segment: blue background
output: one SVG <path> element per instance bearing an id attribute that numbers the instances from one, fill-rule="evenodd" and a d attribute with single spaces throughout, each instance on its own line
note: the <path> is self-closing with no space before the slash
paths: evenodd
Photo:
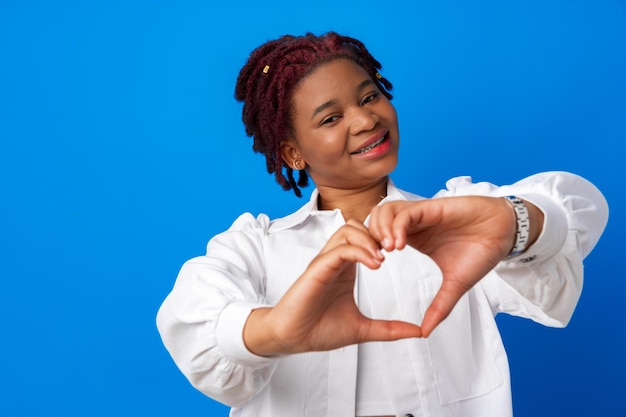
<path id="1" fill-rule="evenodd" d="M 240 121 L 240 106 L 233 98 L 234 81 L 249 52 L 260 43 L 286 33 L 339 31 L 362 39 L 384 66 L 384 74 L 393 81 L 402 134 L 401 163 L 393 177 L 398 185 L 426 196 L 437 192 L 452 175 L 472 175 L 476 181 L 507 183 L 544 170 L 569 170 L 589 178 L 604 192 L 613 210 L 607 231 L 587 261 L 584 293 L 569 328 L 552 330 L 518 318 L 498 317 L 510 357 L 516 416 L 626 416 L 624 297 L 626 282 L 620 258 L 624 256 L 623 181 L 626 129 L 626 5 L 623 0 L 429 1 L 208 2 L 200 1 L 1 1 L 0 6 L 0 313 L 0 416 L 120 416 L 227 415 L 227 409 L 195 391 L 177 370 L 161 344 L 153 319 L 184 260 L 202 253 L 210 236 L 225 229 L 243 211 L 282 216 L 304 202 L 281 190 L 264 170 L 264 158 L 253 153 Z"/>

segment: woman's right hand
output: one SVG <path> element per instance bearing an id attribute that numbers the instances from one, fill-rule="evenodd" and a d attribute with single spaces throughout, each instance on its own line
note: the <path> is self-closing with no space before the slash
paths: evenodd
<path id="1" fill-rule="evenodd" d="M 357 221 L 349 219 L 329 240 L 323 249 L 311 262 L 305 271 L 294 283 L 274 307 L 253 310 L 246 323 L 243 334 L 245 344 L 251 352 L 263 356 L 329 350 L 353 344 L 371 341 L 386 341 L 421 336 L 421 329 L 413 324 L 399 321 L 374 320 L 366 317 L 359 310 L 355 301 L 354 288 L 356 276 L 356 263 L 359 262 L 372 269 L 377 269 L 384 260 L 378 243 L 373 239 L 365 226 Z"/>

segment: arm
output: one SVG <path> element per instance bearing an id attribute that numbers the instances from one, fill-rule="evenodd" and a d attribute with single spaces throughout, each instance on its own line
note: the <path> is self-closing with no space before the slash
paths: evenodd
<path id="1" fill-rule="evenodd" d="M 572 291 L 582 279 L 582 269 L 576 266 L 591 249 L 601 234 L 607 219 L 606 202 L 601 194 L 593 185 L 581 178 L 568 173 L 546 173 L 530 177 L 511 186 L 499 187 L 486 183 L 472 184 L 468 178 L 454 179 L 448 183 L 448 190 L 440 193 L 434 199 L 412 202 L 391 202 L 377 208 L 372 213 L 370 228 L 373 235 L 388 250 L 401 249 L 408 244 L 430 256 L 439 266 L 443 274 L 442 286 L 427 312 L 422 325 L 423 332 L 426 337 L 449 313 L 461 296 L 487 274 L 492 285 L 486 286 L 493 308 L 521 314 L 524 307 L 534 306 L 534 313 L 542 312 L 545 323 L 562 320 L 572 314 L 579 292 Z M 513 210 L 501 196 L 518 195 L 529 203 L 531 222 L 535 223 L 531 232 L 534 241 L 524 254 L 510 260 L 506 259 L 512 245 L 515 228 Z M 541 283 L 527 273 L 529 264 L 542 265 Z M 495 268 L 504 285 L 493 284 L 492 274 L 488 273 Z M 517 307 L 511 304 L 515 299 L 526 298 Z M 514 291 L 520 291 L 522 297 L 512 295 Z M 559 291 L 566 285 L 569 291 Z M 544 311 L 555 306 L 554 311 Z"/>
<path id="2" fill-rule="evenodd" d="M 208 244 L 206 256 L 194 258 L 183 265 L 173 288 L 160 308 L 157 317 L 157 326 L 164 344 L 181 371 L 197 389 L 220 402 L 233 406 L 241 405 L 257 394 L 269 380 L 276 365 L 276 359 L 262 358 L 247 351 L 240 340 L 246 318 L 252 309 L 267 305 L 263 298 L 263 263 L 261 242 L 268 220 L 264 218 L 254 219 L 250 214 L 241 216 L 228 231 L 213 238 Z"/>
<path id="3" fill-rule="evenodd" d="M 244 338 L 246 345 L 251 351 L 261 355 L 277 355 L 330 350 L 357 343 L 372 341 L 384 341 L 421 336 L 420 328 L 410 323 L 392 320 L 388 321 L 371 319 L 363 315 L 357 307 L 354 295 L 356 275 L 356 263 L 359 262 L 371 269 L 379 268 L 384 259 L 377 242 L 371 237 L 367 229 L 359 221 L 351 220 L 336 231 L 302 274 L 273 307 L 258 309 L 251 313 L 244 330 Z"/>
<path id="4" fill-rule="evenodd" d="M 262 299 L 264 276 L 262 241 L 265 230 L 249 217 L 247 221 L 239 221 L 227 232 L 211 240 L 206 256 L 193 259 L 183 266 L 175 285 L 159 311 L 157 323 L 165 344 L 179 368 L 195 387 L 216 400 L 232 406 L 240 406 L 258 394 L 270 380 L 281 355 L 328 350 L 361 342 L 376 340 L 393 340 L 422 335 L 418 326 L 400 321 L 373 320 L 362 315 L 355 304 L 354 293 L 356 262 L 377 269 L 383 260 L 379 247 L 362 224 L 352 220 L 337 230 L 300 276 L 274 306 L 267 305 Z"/>
<path id="5" fill-rule="evenodd" d="M 608 205 L 602 194 L 593 184 L 575 175 L 557 172 L 540 174 L 530 177 L 510 186 L 503 187 L 501 191 L 515 193 L 541 208 L 545 218 L 543 231 L 535 243 L 522 255 L 499 263 L 483 284 L 495 312 L 503 312 L 531 319 L 545 325 L 563 327 L 569 322 L 581 294 L 584 274 L 583 261 L 599 240 L 608 220 Z"/>

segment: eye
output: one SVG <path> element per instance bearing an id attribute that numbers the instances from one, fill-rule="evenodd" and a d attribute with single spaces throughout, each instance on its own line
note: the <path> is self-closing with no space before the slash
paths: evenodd
<path id="1" fill-rule="evenodd" d="M 321 124 L 322 125 L 330 124 L 336 121 L 341 117 L 337 115 L 335 115 L 324 118 L 322 121 Z"/>
<path id="2" fill-rule="evenodd" d="M 364 105 L 372 102 L 376 100 L 380 95 L 379 91 L 368 95 L 362 100 L 361 105 Z"/>

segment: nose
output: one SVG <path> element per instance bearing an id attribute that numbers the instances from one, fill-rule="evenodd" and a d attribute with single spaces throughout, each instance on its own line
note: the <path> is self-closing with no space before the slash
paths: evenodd
<path id="1" fill-rule="evenodd" d="M 365 131 L 373 130 L 379 121 L 378 115 L 370 109 L 360 106 L 354 109 L 351 115 L 350 128 L 350 132 L 353 136 Z"/>

